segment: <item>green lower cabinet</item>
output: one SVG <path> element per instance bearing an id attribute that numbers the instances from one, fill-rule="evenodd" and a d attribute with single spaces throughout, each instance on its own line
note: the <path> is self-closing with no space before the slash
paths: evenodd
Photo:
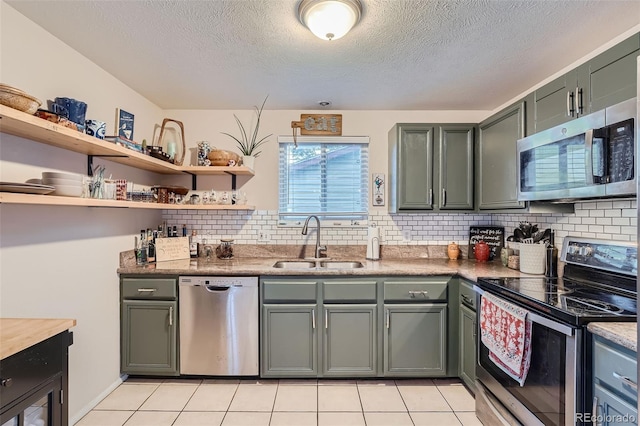
<path id="1" fill-rule="evenodd" d="M 599 385 L 594 385 L 594 397 L 597 408 L 597 425 L 602 426 L 637 425 L 638 413 L 637 408 L 626 400 Z"/>
<path id="2" fill-rule="evenodd" d="M 263 308 L 262 327 L 262 351 L 261 355 L 262 361 L 262 377 L 316 377 L 318 373 L 318 357 L 316 323 L 317 305 L 313 304 L 297 305 L 278 305 L 264 304 Z"/>
<path id="3" fill-rule="evenodd" d="M 352 305 L 324 305 L 323 344 L 323 376 L 373 377 L 377 376 L 377 306 L 370 304 Z"/>
<path id="4" fill-rule="evenodd" d="M 476 365 L 476 312 L 461 304 L 459 316 L 460 327 L 459 344 L 459 376 L 469 388 L 475 391 Z"/>
<path id="5" fill-rule="evenodd" d="M 416 304 L 406 305 L 384 304 L 384 323 L 384 376 L 401 377 L 405 376 L 416 377 L 439 377 L 446 376 L 447 342 L 447 304 Z"/>
<path id="6" fill-rule="evenodd" d="M 177 301 L 129 300 L 123 300 L 122 305 L 122 342 L 121 346 L 122 372 L 129 374 L 160 375 L 178 375 L 177 350 L 177 335 L 176 331 L 177 323 Z"/>

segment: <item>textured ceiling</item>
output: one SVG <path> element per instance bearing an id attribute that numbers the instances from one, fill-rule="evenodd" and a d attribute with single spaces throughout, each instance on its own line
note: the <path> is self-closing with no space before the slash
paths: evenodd
<path id="1" fill-rule="evenodd" d="M 364 10 L 361 22 L 342 39 L 329 42 L 316 38 L 297 19 L 298 0 L 159 0 L 29 1 L 8 0 L 7 3 L 163 109 L 246 109 L 258 104 L 269 94 L 268 109 L 318 109 L 317 101 L 330 100 L 334 110 L 418 110 L 425 109 L 488 110 L 493 109 L 636 25 L 640 24 L 640 1 L 451 0 L 362 0 Z"/>

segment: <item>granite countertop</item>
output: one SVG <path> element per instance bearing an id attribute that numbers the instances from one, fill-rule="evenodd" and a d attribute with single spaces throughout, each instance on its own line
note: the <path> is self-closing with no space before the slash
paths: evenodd
<path id="1" fill-rule="evenodd" d="M 347 259 L 333 259 L 342 261 L 355 260 L 362 262 L 363 268 L 345 269 L 319 268 L 293 269 L 275 268 L 274 263 L 280 260 L 301 260 L 303 259 L 269 258 L 248 258 L 244 257 L 229 260 L 209 259 L 203 258 L 168 261 L 142 266 L 128 265 L 118 269 L 118 274 L 156 274 L 179 275 L 249 275 L 292 276 L 317 275 L 328 276 L 363 276 L 382 275 L 386 276 L 459 275 L 474 282 L 479 277 L 508 277 L 533 276 L 503 266 L 499 260 L 483 263 L 478 263 L 473 260 L 423 259 L 389 259 L 374 261 L 353 258 Z"/>
<path id="2" fill-rule="evenodd" d="M 637 352 L 637 322 L 593 322 L 588 324 L 587 329 L 594 334 L 619 344 L 622 346 Z"/>
<path id="3" fill-rule="evenodd" d="M 0 359 L 4 359 L 73 327 L 77 324 L 75 319 L 43 319 L 21 318 L 0 318 Z"/>

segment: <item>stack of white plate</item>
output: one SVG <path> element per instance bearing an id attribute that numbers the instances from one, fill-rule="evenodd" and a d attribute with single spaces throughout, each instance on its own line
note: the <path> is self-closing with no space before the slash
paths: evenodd
<path id="1" fill-rule="evenodd" d="M 55 187 L 55 191 L 51 195 L 78 197 L 82 196 L 83 190 L 83 182 L 84 176 L 79 174 L 56 172 L 42 172 L 42 184 L 49 185 Z"/>

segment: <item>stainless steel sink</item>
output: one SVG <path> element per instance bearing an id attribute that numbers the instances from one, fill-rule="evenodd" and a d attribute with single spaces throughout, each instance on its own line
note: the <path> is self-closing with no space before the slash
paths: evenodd
<path id="1" fill-rule="evenodd" d="M 317 264 L 315 261 L 295 260 L 289 260 L 287 261 L 277 261 L 273 266 L 274 268 L 289 269 L 307 269 L 312 268 L 337 269 L 350 269 L 361 268 L 364 266 L 361 262 L 355 261 L 321 261 Z"/>
<path id="2" fill-rule="evenodd" d="M 357 261 L 320 261 L 320 267 L 330 269 L 351 269 L 362 268 L 363 264 Z"/>
<path id="3" fill-rule="evenodd" d="M 291 269 L 306 269 L 315 267 L 315 262 L 311 261 L 277 261 L 273 266 L 274 268 Z"/>

